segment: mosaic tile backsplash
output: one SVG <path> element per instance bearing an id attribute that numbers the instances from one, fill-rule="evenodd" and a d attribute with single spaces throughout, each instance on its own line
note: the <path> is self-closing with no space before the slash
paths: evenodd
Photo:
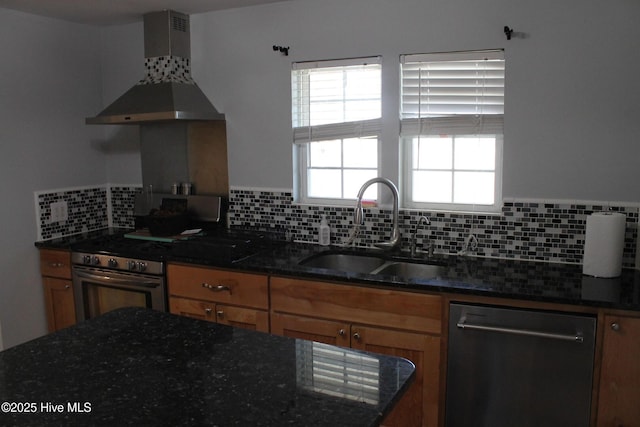
<path id="1" fill-rule="evenodd" d="M 436 253 L 456 254 L 462 249 L 469 234 L 476 236 L 477 244 L 471 252 L 477 256 L 578 264 L 582 264 L 587 215 L 594 212 L 610 210 L 627 214 L 623 267 L 635 267 L 638 217 L 638 207 L 605 203 L 582 204 L 570 202 L 505 201 L 501 214 L 481 214 L 401 210 L 399 218 L 403 249 L 409 250 L 410 239 L 421 215 L 427 216 L 432 221 L 430 226 L 421 225 L 416 234 L 417 248 L 425 248 L 427 244 L 432 244 Z M 318 226 L 324 214 L 332 232 L 332 245 L 346 242 L 352 230 L 353 207 L 321 207 L 294 203 L 292 192 L 242 188 L 233 188 L 230 193 L 229 219 L 231 227 L 244 227 L 268 230 L 284 229 L 291 240 L 317 243 Z M 365 208 L 365 223 L 356 241 L 356 246 L 369 246 L 378 241 L 389 239 L 392 228 L 392 211 L 375 208 Z"/>
<path id="2" fill-rule="evenodd" d="M 111 221 L 111 227 L 128 228 L 134 228 L 134 196 L 142 191 L 142 187 L 111 186 L 110 191 Z"/>
<path id="3" fill-rule="evenodd" d="M 161 56 L 159 57 L 145 58 L 145 78 L 141 80 L 138 84 L 153 84 L 165 82 L 176 82 L 190 84 L 195 84 L 190 73 L 190 59 L 174 56 Z"/>
<path id="4" fill-rule="evenodd" d="M 638 235 L 638 206 L 631 204 L 519 201 L 505 201 L 501 214 L 460 213 L 401 210 L 399 218 L 403 250 L 409 250 L 411 234 L 416 233 L 417 247 L 425 249 L 431 244 L 436 253 L 457 254 L 463 247 L 470 234 L 475 235 L 477 244 L 470 249 L 470 254 L 483 257 L 516 259 L 577 264 L 582 263 L 587 216 L 592 213 L 609 210 L 626 214 L 626 227 L 623 266 L 631 268 L 635 266 Z M 353 207 L 316 206 L 294 203 L 291 190 L 269 190 L 237 187 L 230 190 L 228 219 L 231 227 L 283 232 L 290 240 L 313 243 L 317 242 L 318 229 L 322 216 L 326 216 L 332 232 L 332 244 L 338 245 L 347 241 L 352 233 Z M 38 241 L 107 227 L 134 228 L 133 211 L 134 197 L 142 188 L 135 186 L 103 186 L 35 193 L 39 233 Z M 365 223 L 355 241 L 356 246 L 365 247 L 389 238 L 392 227 L 392 211 L 376 208 L 365 208 Z M 63 200 L 68 202 L 68 221 L 57 223 L 50 222 L 50 203 Z M 431 225 L 422 225 L 416 230 L 419 218 L 424 215 L 431 219 Z"/>
<path id="5" fill-rule="evenodd" d="M 36 193 L 36 204 L 38 224 L 38 234 L 39 240 L 43 240 L 108 227 L 107 204 L 107 187 L 94 187 L 87 188 L 73 189 Z M 60 222 L 51 222 L 51 203 L 67 201 L 68 220 Z"/>
<path id="6" fill-rule="evenodd" d="M 133 195 L 142 190 L 138 187 L 108 186 L 98 186 L 90 187 L 36 192 L 36 209 L 38 225 L 38 240 L 46 240 L 78 233 L 102 229 L 110 226 L 117 227 L 132 228 L 134 223 L 133 214 Z M 51 222 L 51 213 L 50 204 L 59 201 L 67 201 L 68 220 L 60 222 Z"/>

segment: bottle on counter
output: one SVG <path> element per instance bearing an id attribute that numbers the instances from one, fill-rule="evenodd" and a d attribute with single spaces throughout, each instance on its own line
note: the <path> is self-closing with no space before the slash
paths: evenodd
<path id="1" fill-rule="evenodd" d="M 323 215 L 319 228 L 319 244 L 323 246 L 327 246 L 330 245 L 331 233 L 330 227 L 329 226 L 326 220 L 326 215 Z"/>

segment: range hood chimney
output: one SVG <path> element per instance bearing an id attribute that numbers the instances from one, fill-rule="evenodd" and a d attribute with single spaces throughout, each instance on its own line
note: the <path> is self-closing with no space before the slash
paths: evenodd
<path id="1" fill-rule="evenodd" d="M 188 15 L 168 10 L 144 14 L 144 43 L 146 76 L 95 117 L 86 118 L 86 124 L 134 124 L 183 120 L 224 120 L 224 114 L 218 112 L 192 79 L 190 72 L 190 28 Z"/>

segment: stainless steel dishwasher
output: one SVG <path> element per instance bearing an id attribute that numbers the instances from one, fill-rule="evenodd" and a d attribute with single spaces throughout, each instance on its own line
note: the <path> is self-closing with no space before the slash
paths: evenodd
<path id="1" fill-rule="evenodd" d="M 445 419 L 447 427 L 521 427 L 588 426 L 590 417 L 596 320 L 594 316 L 450 303 Z"/>

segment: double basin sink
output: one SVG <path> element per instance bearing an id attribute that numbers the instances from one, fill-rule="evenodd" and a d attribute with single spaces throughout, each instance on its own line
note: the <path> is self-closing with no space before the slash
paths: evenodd
<path id="1" fill-rule="evenodd" d="M 394 276 L 408 279 L 415 278 L 428 279 L 433 278 L 437 278 L 443 274 L 446 270 L 446 266 L 431 262 L 399 260 L 393 258 L 389 259 L 382 256 L 363 254 L 358 254 L 338 252 L 327 252 L 315 255 L 302 260 L 299 264 L 305 266 L 315 268 L 320 268 L 350 273 L 355 273 Z"/>

